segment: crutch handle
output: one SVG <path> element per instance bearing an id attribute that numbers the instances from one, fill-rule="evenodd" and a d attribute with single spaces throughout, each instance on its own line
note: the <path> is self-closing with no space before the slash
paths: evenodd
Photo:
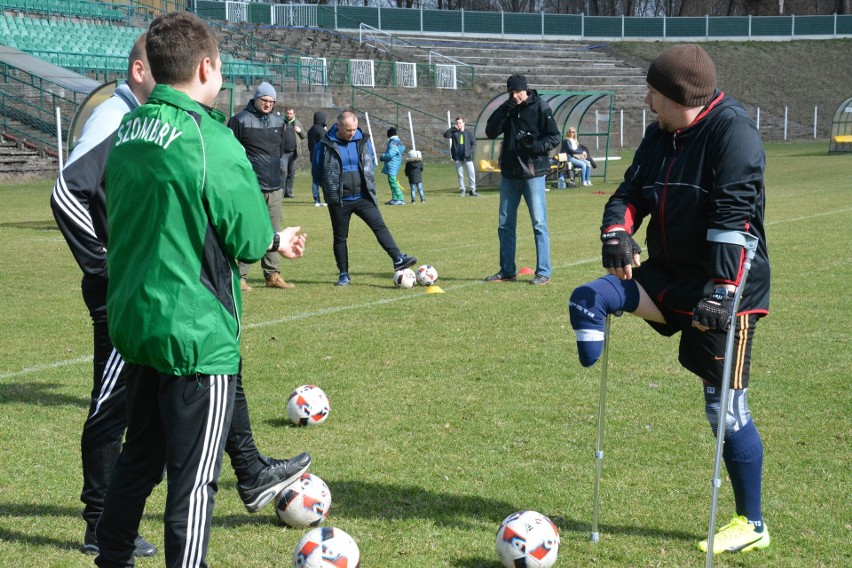
<path id="1" fill-rule="evenodd" d="M 711 242 L 729 244 L 742 246 L 746 251 L 747 255 L 750 260 L 754 258 L 757 247 L 759 241 L 758 237 L 746 232 L 731 230 L 709 229 L 707 233 L 707 240 Z"/>

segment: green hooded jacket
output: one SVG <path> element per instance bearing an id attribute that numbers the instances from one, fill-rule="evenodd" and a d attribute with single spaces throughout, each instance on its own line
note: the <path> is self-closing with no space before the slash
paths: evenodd
<path id="1" fill-rule="evenodd" d="M 237 374 L 240 366 L 239 348 L 241 297 L 235 259 L 253 263 L 264 255 L 274 236 L 271 222 L 254 173 L 243 148 L 224 124 L 225 115 L 198 103 L 168 85 L 157 85 L 146 103 L 125 116 L 116 133 L 106 168 L 106 199 L 109 241 L 107 247 L 109 278 L 107 305 L 110 338 L 117 349 L 129 363 L 151 367 L 162 373 L 179 376 L 198 374 Z"/>

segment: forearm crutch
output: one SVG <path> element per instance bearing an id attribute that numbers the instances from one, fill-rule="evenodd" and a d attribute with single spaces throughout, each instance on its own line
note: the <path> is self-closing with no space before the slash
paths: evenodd
<path id="1" fill-rule="evenodd" d="M 612 314 L 608 314 L 605 321 L 604 344 L 601 360 L 601 373 L 597 438 L 595 454 L 595 469 L 593 507 L 593 524 L 590 536 L 590 540 L 593 544 L 599 542 L 598 522 L 599 520 L 599 490 L 602 467 L 602 461 L 604 456 L 603 447 L 604 424 L 606 391 L 606 384 L 608 369 L 608 355 Z"/>
<path id="2" fill-rule="evenodd" d="M 747 278 L 758 244 L 758 238 L 748 233 L 736 231 L 726 231 L 711 229 L 708 233 L 707 238 L 709 242 L 738 245 L 744 248 L 746 257 L 740 282 L 736 289 L 735 294 L 729 329 L 727 335 L 719 415 L 716 428 L 716 445 L 714 471 L 712 482 L 712 495 L 707 545 L 706 568 L 713 568 L 713 552 L 718 493 L 721 483 L 720 472 L 723 449 L 731 377 L 732 359 L 736 334 L 736 323 L 738 309 Z"/>

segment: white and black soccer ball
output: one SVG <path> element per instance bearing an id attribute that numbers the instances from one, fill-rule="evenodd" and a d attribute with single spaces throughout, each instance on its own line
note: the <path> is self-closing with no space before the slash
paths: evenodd
<path id="1" fill-rule="evenodd" d="M 438 272 L 432 265 L 424 264 L 417 269 L 416 276 L 417 284 L 424 286 L 430 286 L 436 282 L 438 278 Z"/>
<path id="2" fill-rule="evenodd" d="M 287 411 L 290 421 L 294 424 L 304 426 L 318 425 L 326 420 L 330 411 L 330 403 L 326 394 L 322 389 L 314 385 L 302 385 L 293 391 L 290 396 L 287 403 Z"/>
<path id="3" fill-rule="evenodd" d="M 276 514 L 285 525 L 292 528 L 315 527 L 319 525 L 327 518 L 332 502 L 331 492 L 325 482 L 317 476 L 309 473 L 304 473 L 294 482 L 282 490 L 276 498 Z"/>
<path id="4" fill-rule="evenodd" d="M 395 271 L 393 278 L 394 285 L 399 288 L 412 288 L 416 282 L 416 277 L 414 271 L 408 268 Z"/>
<path id="5" fill-rule="evenodd" d="M 514 513 L 502 521 L 496 535 L 496 551 L 500 561 L 505 568 L 512 568 L 523 566 L 530 568 L 549 568 L 556 562 L 560 541 L 558 529 L 550 519 L 538 512 L 526 510 Z"/>
<path id="6" fill-rule="evenodd" d="M 320 527 L 312 530 L 303 536 L 296 546 L 293 557 L 293 568 L 360 568 L 360 553 L 357 545 L 353 538 L 345 532 L 339 529 L 331 527 Z"/>

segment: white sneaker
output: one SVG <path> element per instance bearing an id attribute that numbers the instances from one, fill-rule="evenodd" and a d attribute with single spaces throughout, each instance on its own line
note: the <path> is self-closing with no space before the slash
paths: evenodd
<path id="1" fill-rule="evenodd" d="M 315 202 L 315 207 L 321 207 L 321 206 L 320 202 Z"/>

